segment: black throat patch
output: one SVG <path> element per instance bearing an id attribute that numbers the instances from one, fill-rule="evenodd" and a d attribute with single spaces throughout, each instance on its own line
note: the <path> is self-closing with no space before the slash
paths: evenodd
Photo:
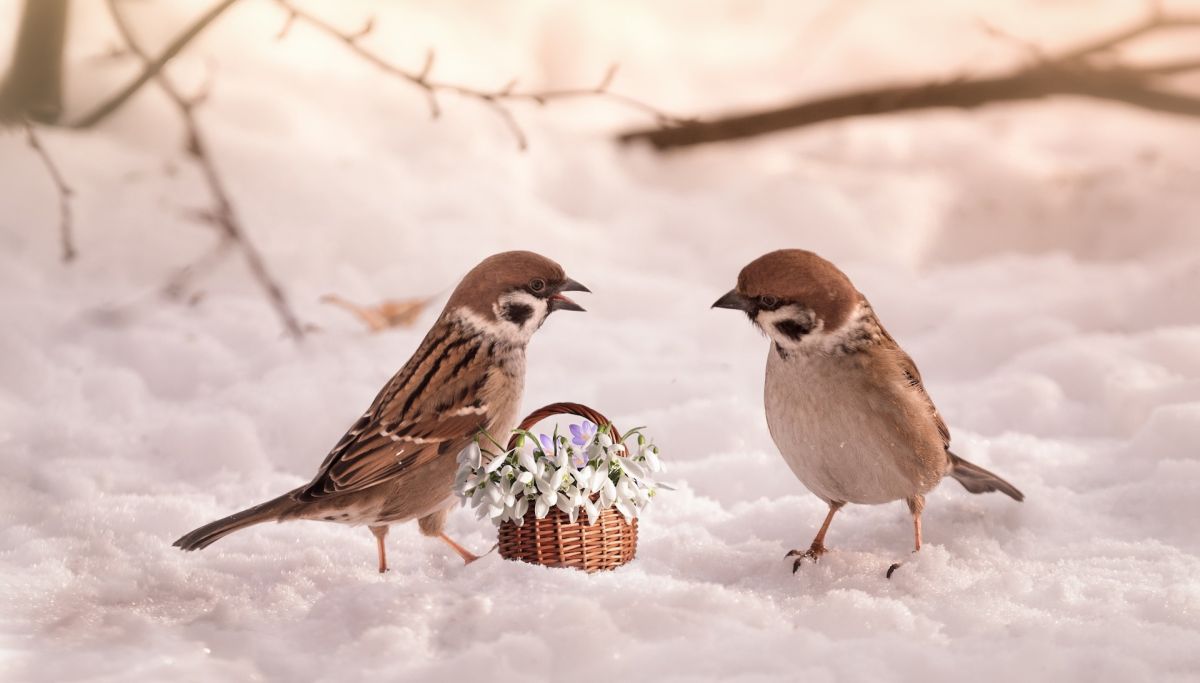
<path id="1" fill-rule="evenodd" d="M 506 303 L 501 312 L 501 316 L 518 327 L 522 327 L 534 313 L 534 309 L 530 305 L 519 303 Z"/>

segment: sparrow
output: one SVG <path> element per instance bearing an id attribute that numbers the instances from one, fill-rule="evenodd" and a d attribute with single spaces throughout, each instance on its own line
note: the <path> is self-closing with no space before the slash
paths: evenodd
<path id="1" fill-rule="evenodd" d="M 716 301 L 712 307 L 740 310 L 770 339 L 763 399 L 769 432 L 780 453 L 800 482 L 830 507 L 809 549 L 791 551 L 794 573 L 806 559 L 815 561 L 826 552 L 825 537 L 835 513 L 847 503 L 872 505 L 904 500 L 912 516 L 916 553 L 922 544 L 921 516 L 926 496 L 947 474 L 972 493 L 999 491 L 1020 502 L 1025 497 L 1012 483 L 950 452 L 950 433 L 925 388 L 915 363 L 882 325 L 868 301 L 837 266 L 807 250 L 786 249 L 765 254 L 741 270 L 735 288 Z M 898 566 L 897 562 L 886 571 L 889 578 Z"/>
<path id="2" fill-rule="evenodd" d="M 268 521 L 313 520 L 368 526 L 376 540 L 379 572 L 388 570 L 384 540 L 390 525 L 417 519 L 421 534 L 443 540 L 468 564 L 478 558 L 443 532 L 448 513 L 456 501 L 452 491 L 457 455 L 482 429 L 492 434 L 507 434 L 516 424 L 524 384 L 526 345 L 552 312 L 585 310 L 562 293 L 570 291 L 589 292 L 586 287 L 567 277 L 558 263 L 529 251 L 511 251 L 487 257 L 461 280 L 431 329 L 407 363 L 385 385 L 368 408 L 327 455 L 311 482 L 273 499 L 198 528 L 174 542 L 174 546 L 190 551 L 204 548 L 235 531 Z"/>

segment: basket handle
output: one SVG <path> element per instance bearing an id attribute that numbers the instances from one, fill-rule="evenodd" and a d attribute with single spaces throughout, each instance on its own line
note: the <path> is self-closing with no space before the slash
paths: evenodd
<path id="1" fill-rule="evenodd" d="M 584 405 L 571 402 L 556 402 L 535 410 L 522 420 L 517 429 L 528 430 L 544 419 L 556 415 L 574 415 L 588 420 L 599 426 L 608 424 L 614 442 L 620 441 L 620 434 L 610 420 L 597 411 Z M 517 435 L 513 434 L 508 443 L 507 448 L 511 450 L 516 447 Z"/>

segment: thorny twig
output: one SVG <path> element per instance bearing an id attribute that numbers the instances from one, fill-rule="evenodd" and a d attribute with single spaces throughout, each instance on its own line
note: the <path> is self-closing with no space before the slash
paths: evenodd
<path id="1" fill-rule="evenodd" d="M 1160 77 L 1200 71 L 1200 57 L 1195 56 L 1159 63 L 1128 65 L 1099 59 L 1132 41 L 1162 30 L 1200 28 L 1200 16 L 1175 16 L 1165 14 L 1155 2 L 1146 16 L 1132 25 L 1051 56 L 1039 48 L 984 24 L 985 29 L 992 35 L 1017 44 L 1032 57 L 1031 63 L 1002 75 L 978 77 L 962 77 L 946 81 L 902 84 L 840 93 L 800 101 L 773 108 L 681 123 L 674 126 L 630 131 L 617 136 L 620 142 L 646 141 L 659 150 L 746 138 L 838 119 L 942 107 L 971 108 L 999 102 L 1028 100 L 1058 95 L 1076 95 L 1121 102 L 1155 111 L 1200 117 L 1200 97 L 1163 88 Z"/>
<path id="2" fill-rule="evenodd" d="M 293 5 L 291 0 L 274 0 L 288 15 L 277 37 L 281 38 L 287 35 L 293 24 L 298 20 L 344 43 L 351 52 L 383 71 L 410 83 L 424 91 L 429 104 L 431 116 L 437 118 L 441 111 L 437 96 L 443 92 L 477 100 L 492 109 L 513 134 L 520 149 L 527 149 L 527 138 L 507 103 L 520 102 L 543 105 L 552 100 L 600 96 L 625 106 L 651 115 L 659 126 L 671 126 L 685 123 L 689 120 L 673 116 L 633 97 L 611 92 L 609 88 L 616 72 L 616 65 L 610 66 L 598 84 L 589 88 L 575 88 L 534 91 L 516 90 L 516 80 L 497 90 L 485 90 L 431 79 L 431 73 L 434 62 L 434 52 L 428 52 L 421 70 L 412 71 L 395 65 L 363 46 L 360 41 L 374 29 L 374 19 L 368 19 L 361 28 L 351 33 L 344 32 L 319 17 Z"/>
<path id="3" fill-rule="evenodd" d="M 71 205 L 72 189 L 66 182 L 62 174 L 42 143 L 32 123 L 24 119 L 27 143 L 38 156 L 55 186 L 58 194 L 60 219 L 59 226 L 62 257 L 63 262 L 70 262 L 76 257 L 77 253 L 74 243 Z"/>
<path id="4" fill-rule="evenodd" d="M 157 70 L 152 76 L 156 83 L 178 110 L 185 129 L 185 149 L 199 167 L 209 190 L 213 204 L 210 209 L 198 214 L 220 229 L 223 240 L 236 244 L 255 280 L 267 296 L 268 300 L 292 337 L 299 340 L 303 335 L 303 329 L 287 300 L 282 288 L 270 273 L 263 258 L 242 226 L 209 151 L 193 110 L 207 95 L 207 85 L 195 96 L 188 98 L 181 94 L 163 71 Z M 118 0 L 106 0 L 115 25 L 132 52 L 138 56 L 149 70 L 153 62 L 134 36 L 118 6 Z M 172 277 L 167 286 L 177 290 L 196 269 L 185 268 Z M 224 245 L 219 245 L 212 257 L 219 257 L 225 250 Z M 199 263 L 210 267 L 209 258 L 205 257 Z"/>

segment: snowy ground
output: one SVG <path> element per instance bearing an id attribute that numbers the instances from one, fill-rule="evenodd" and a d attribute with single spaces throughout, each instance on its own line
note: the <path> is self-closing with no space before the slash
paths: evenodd
<path id="1" fill-rule="evenodd" d="M 1200 665 L 1200 223 L 1200 128 L 1194 122 L 1076 101 L 842 123 L 760 141 L 669 156 L 614 148 L 606 135 L 641 118 L 598 100 L 518 112 L 532 145 L 520 155 L 499 119 L 474 103 L 445 98 L 440 122 L 428 122 L 421 94 L 381 77 L 300 25 L 284 43 L 271 41 L 281 16 L 268 2 L 234 9 L 177 68 L 180 79 L 199 81 L 207 58 L 216 66 L 216 88 L 202 115 L 239 210 L 304 317 L 323 329 L 298 347 L 288 341 L 236 262 L 204 281 L 205 298 L 190 309 L 154 298 L 155 285 L 210 242 L 211 231 L 183 216 L 203 196 L 165 103 L 149 93 L 95 134 L 44 133 L 77 191 L 79 262 L 57 263 L 53 188 L 17 135 L 0 136 L 0 491 L 0 672 L 6 680 L 515 680 L 557 672 L 581 680 L 774 680 L 953 679 L 1196 680 Z M 255 528 L 191 555 L 169 547 L 183 531 L 302 483 L 429 326 L 372 336 L 316 300 L 328 290 L 363 300 L 443 293 L 479 258 L 505 248 L 530 248 L 555 258 L 596 293 L 580 298 L 590 313 L 556 315 L 531 345 L 526 407 L 569 398 L 600 408 L 622 425 L 649 424 L 681 490 L 659 497 L 644 520 L 638 560 L 610 575 L 589 576 L 487 559 L 466 568 L 441 545 L 404 526 L 389 536 L 393 572 L 377 575 L 368 531 L 307 522 Z M 1131 3 L 994 2 L 971 5 L 860 3 L 835 39 L 796 32 L 821 6 L 796 3 L 480 3 L 461 1 L 385 11 L 370 44 L 410 65 L 436 45 L 442 75 L 492 87 L 519 73 L 530 86 L 590 84 L 614 59 L 624 64 L 615 88 L 683 112 L 754 103 L 902 74 L 939 74 L 1003 63 L 1017 48 L 982 36 L 977 16 L 1048 44 L 1122 21 Z M 963 455 L 1003 474 L 1028 494 L 1023 505 L 944 484 L 928 501 L 925 549 L 888 582 L 883 569 L 909 554 L 904 506 L 847 508 L 828 538 L 836 553 L 793 576 L 783 553 L 810 540 L 824 509 L 789 473 L 768 439 L 760 399 L 766 343 L 733 313 L 707 310 L 749 259 L 782 245 L 813 248 L 843 266 L 917 361 Z M 80 106 L 120 82 L 131 67 L 87 61 L 109 41 L 98 3 L 79 4 L 71 100 Z M 131 3 L 148 35 L 168 36 L 187 19 L 179 3 Z M 482 551 L 496 533 L 461 510 L 450 521 L 451 534 Z M 367 11 L 357 4 L 336 15 L 350 28 Z"/>

